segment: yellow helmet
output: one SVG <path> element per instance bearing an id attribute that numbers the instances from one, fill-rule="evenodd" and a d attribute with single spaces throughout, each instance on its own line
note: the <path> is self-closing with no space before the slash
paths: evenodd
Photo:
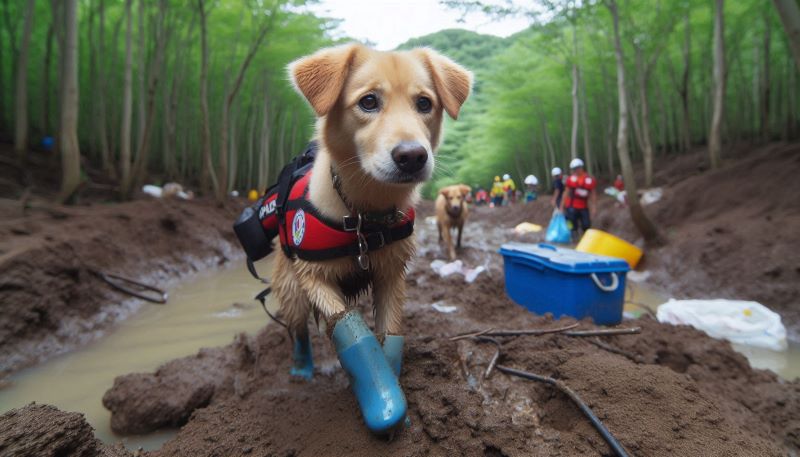
<path id="1" fill-rule="evenodd" d="M 499 182 L 500 181 L 500 177 L 499 176 L 495 176 L 494 179 L 495 182 Z"/>

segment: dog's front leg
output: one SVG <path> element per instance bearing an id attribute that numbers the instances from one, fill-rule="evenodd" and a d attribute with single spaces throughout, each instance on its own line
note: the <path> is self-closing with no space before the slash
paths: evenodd
<path id="1" fill-rule="evenodd" d="M 346 308 L 344 297 L 338 287 L 320 275 L 310 281 L 303 281 L 310 299 L 321 313 L 325 316 L 333 343 L 341 365 L 350 377 L 352 389 L 357 399 L 367 427 L 375 433 L 388 433 L 405 422 L 407 403 L 394 371 L 387 360 L 375 335 L 367 326 L 358 310 Z"/>
<path id="2" fill-rule="evenodd" d="M 406 297 L 406 284 L 405 261 L 403 256 L 392 256 L 385 259 L 375 273 L 373 284 L 373 304 L 375 311 L 375 329 L 378 336 L 383 339 L 383 347 L 387 360 L 399 377 L 401 369 L 404 338 L 401 334 L 402 320 L 402 312 Z"/>

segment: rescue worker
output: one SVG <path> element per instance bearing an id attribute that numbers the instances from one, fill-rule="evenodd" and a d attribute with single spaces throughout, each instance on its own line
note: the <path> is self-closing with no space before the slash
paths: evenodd
<path id="1" fill-rule="evenodd" d="M 562 174 L 562 170 L 558 167 L 554 167 L 551 172 L 553 179 L 552 188 L 553 194 L 551 202 L 554 208 L 560 208 L 565 186 L 563 181 Z"/>
<path id="2" fill-rule="evenodd" d="M 622 175 L 617 175 L 616 179 L 614 182 L 613 187 L 619 191 L 621 192 L 625 189 Z"/>
<path id="3" fill-rule="evenodd" d="M 575 158 L 570 163 L 571 174 L 567 180 L 566 185 L 566 194 L 561 207 L 562 211 L 566 210 L 565 215 L 567 219 L 572 225 L 573 241 L 579 240 L 579 229 L 583 233 L 591 227 L 591 217 L 596 211 L 596 180 L 585 171 L 584 166 L 584 162 L 580 158 Z"/>
<path id="4" fill-rule="evenodd" d="M 503 202 L 504 191 L 503 188 L 503 184 L 501 181 L 499 176 L 495 176 L 493 184 L 491 189 L 490 194 L 492 200 L 490 206 L 493 207 L 501 206 Z"/>
<path id="5" fill-rule="evenodd" d="M 524 198 L 525 203 L 531 202 L 537 199 L 537 193 L 538 179 L 533 175 L 528 175 L 524 180 L 525 190 Z"/>
<path id="6" fill-rule="evenodd" d="M 481 188 L 483 187 L 478 186 L 475 195 L 474 200 L 475 198 L 475 204 L 479 206 L 483 205 L 488 204 L 489 200 L 489 198 L 488 194 L 485 189 Z"/>
<path id="7" fill-rule="evenodd" d="M 506 197 L 503 204 L 507 205 L 516 201 L 516 186 L 514 181 L 509 174 L 503 174 L 503 180 L 502 187 Z"/>

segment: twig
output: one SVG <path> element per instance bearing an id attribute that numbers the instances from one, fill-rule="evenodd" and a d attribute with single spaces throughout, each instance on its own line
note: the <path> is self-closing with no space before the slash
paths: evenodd
<path id="1" fill-rule="evenodd" d="M 487 336 L 530 336 L 566 332 L 569 330 L 577 327 L 580 323 L 574 323 L 563 327 L 547 329 L 510 330 L 501 330 L 482 333 Z"/>
<path id="2" fill-rule="evenodd" d="M 637 355 L 627 351 L 617 348 L 606 343 L 599 339 L 599 336 L 589 340 L 589 342 L 593 344 L 602 349 L 615 354 L 621 355 L 637 363 L 642 363 L 641 358 Z"/>
<path id="3" fill-rule="evenodd" d="M 490 342 L 496 345 L 496 350 L 492 357 L 488 366 L 484 373 L 483 379 L 488 379 L 492 373 L 498 360 L 500 355 L 501 347 L 500 343 L 496 340 L 492 338 L 484 337 L 477 337 L 478 341 L 485 342 Z"/>
<path id="4" fill-rule="evenodd" d="M 502 372 L 527 379 L 552 385 L 565 394 L 577 405 L 618 457 L 628 457 L 628 454 L 619 442 L 610 432 L 599 418 L 594 413 L 589 406 L 584 403 L 580 397 L 562 381 L 553 378 L 519 370 L 497 364 L 496 369 Z"/>
<path id="5" fill-rule="evenodd" d="M 453 336 L 448 339 L 451 341 L 457 341 L 463 339 L 477 337 L 489 333 L 487 332 L 491 332 L 494 328 L 488 328 L 486 329 L 481 331 L 464 334 L 461 334 Z"/>
<path id="6" fill-rule="evenodd" d="M 114 274 L 106 273 L 93 269 L 88 270 L 116 290 L 152 303 L 163 304 L 167 302 L 168 296 L 167 292 L 156 287 L 152 286 Z M 123 282 L 158 294 L 158 297 L 149 296 L 123 285 Z"/>
<path id="7" fill-rule="evenodd" d="M 622 335 L 637 334 L 641 333 L 641 327 L 632 327 L 630 328 L 606 329 L 571 331 L 564 332 L 563 334 L 567 336 L 574 337 L 606 336 L 611 335 Z"/>

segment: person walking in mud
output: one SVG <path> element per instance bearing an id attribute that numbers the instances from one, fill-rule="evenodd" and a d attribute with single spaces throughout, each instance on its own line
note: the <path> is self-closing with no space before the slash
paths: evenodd
<path id="1" fill-rule="evenodd" d="M 565 188 L 562 175 L 562 170 L 558 167 L 554 167 L 551 172 L 553 178 L 552 189 L 552 194 L 553 194 L 551 202 L 554 208 L 560 208 L 563 195 Z"/>
<path id="2" fill-rule="evenodd" d="M 579 158 L 575 158 L 570 163 L 571 174 L 566 182 L 566 194 L 562 201 L 561 210 L 565 212 L 566 219 L 572 223 L 572 235 L 573 241 L 579 240 L 581 235 L 591 228 L 591 218 L 596 214 L 596 180 L 584 170 L 584 162 Z"/>
<path id="3" fill-rule="evenodd" d="M 502 205 L 504 196 L 503 184 L 502 183 L 499 176 L 495 176 L 490 193 L 491 199 L 491 207 L 498 207 Z"/>

